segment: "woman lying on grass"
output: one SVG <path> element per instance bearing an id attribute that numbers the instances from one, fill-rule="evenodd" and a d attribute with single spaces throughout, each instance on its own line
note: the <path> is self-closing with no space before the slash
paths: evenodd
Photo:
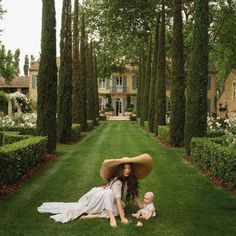
<path id="1" fill-rule="evenodd" d="M 104 161 L 100 170 L 101 178 L 107 181 L 107 184 L 101 187 L 95 187 L 93 188 L 79 199 L 78 202 L 69 203 L 59 202 L 50 202 L 44 203 L 38 208 L 38 212 L 43 213 L 51 213 L 55 215 L 49 216 L 57 222 L 65 223 L 73 220 L 79 217 L 82 219 L 101 218 L 109 218 L 111 227 L 117 227 L 117 222 L 115 217 L 119 216 L 123 224 L 128 224 L 129 222 L 125 216 L 124 209 L 125 205 L 122 200 L 128 201 L 132 200 L 137 204 L 139 208 L 143 208 L 139 196 L 139 190 L 138 179 L 142 179 L 150 173 L 153 164 L 152 159 L 147 153 L 139 156 L 131 158 L 126 157 L 118 159 L 109 159 Z"/>

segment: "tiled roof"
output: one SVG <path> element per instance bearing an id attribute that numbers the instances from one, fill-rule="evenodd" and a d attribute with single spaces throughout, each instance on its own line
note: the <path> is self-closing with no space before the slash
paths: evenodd
<path id="1" fill-rule="evenodd" d="M 0 80 L 0 88 L 28 88 L 29 86 L 29 78 L 31 77 L 27 76 L 18 76 L 20 77 L 15 77 L 10 84 L 8 84 L 5 82 L 5 78 L 1 77 Z"/>
<path id="2" fill-rule="evenodd" d="M 29 69 L 31 71 L 38 71 L 39 69 L 39 67 L 40 59 L 39 59 L 33 63 Z M 60 57 L 57 57 L 56 60 L 57 66 L 59 69 L 60 61 Z"/>

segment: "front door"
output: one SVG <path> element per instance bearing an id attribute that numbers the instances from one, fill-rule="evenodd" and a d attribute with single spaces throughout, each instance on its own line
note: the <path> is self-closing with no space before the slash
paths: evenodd
<path id="1" fill-rule="evenodd" d="M 123 106 L 122 99 L 118 98 L 116 101 L 116 115 L 118 116 L 122 116 L 123 112 L 122 114 L 123 108 Z"/>

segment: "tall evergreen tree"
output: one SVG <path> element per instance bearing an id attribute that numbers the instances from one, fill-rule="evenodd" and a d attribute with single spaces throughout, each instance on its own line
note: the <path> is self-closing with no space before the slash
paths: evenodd
<path id="1" fill-rule="evenodd" d="M 14 64 L 15 70 L 17 77 L 20 73 L 19 63 L 20 61 L 20 49 L 17 49 L 14 54 Z"/>
<path id="2" fill-rule="evenodd" d="M 91 41 L 88 45 L 87 50 L 87 64 L 86 68 L 87 86 L 87 119 L 93 121 L 94 125 L 96 125 L 95 105 L 95 101 L 94 90 L 95 84 L 93 66 L 93 50 L 92 43 Z"/>
<path id="3" fill-rule="evenodd" d="M 62 15 L 61 29 L 60 50 L 60 59 L 61 59 L 59 71 L 59 78 L 58 101 L 58 133 L 59 141 L 62 143 L 69 141 L 71 137 L 72 115 L 72 24 L 71 20 L 72 16 L 71 11 L 71 0 L 63 0 Z"/>
<path id="4" fill-rule="evenodd" d="M 82 13 L 81 20 L 81 28 L 80 47 L 80 67 L 79 86 L 79 95 L 80 93 L 79 100 L 79 121 L 81 128 L 82 131 L 85 131 L 87 127 L 87 108 L 86 103 L 87 99 L 86 90 L 86 44 L 85 25 L 85 18 L 84 13 Z"/>
<path id="5" fill-rule="evenodd" d="M 25 77 L 26 76 L 28 76 L 29 66 L 29 59 L 28 55 L 25 55 L 24 65 L 23 68 Z"/>
<path id="6" fill-rule="evenodd" d="M 56 28 L 55 9 L 54 0 L 43 0 L 42 11 L 42 19 L 41 42 L 41 53 L 39 69 L 38 78 L 38 82 L 37 86 L 38 90 L 37 109 L 37 131 L 39 135 L 48 136 L 48 144 L 47 148 L 49 153 L 55 152 L 56 146 L 56 114 L 57 92 L 57 76 L 56 53 Z"/>
<path id="7" fill-rule="evenodd" d="M 158 51 L 157 68 L 157 74 L 156 91 L 155 106 L 156 104 L 155 111 L 155 120 L 154 125 L 155 133 L 158 134 L 158 125 L 165 125 L 166 123 L 166 91 L 165 70 L 166 60 L 165 39 L 165 8 L 164 1 L 162 1 L 161 20 L 160 32 L 159 39 L 159 47 Z"/>
<path id="8" fill-rule="evenodd" d="M 208 70 L 208 25 L 209 27 L 208 19 L 209 15 L 208 8 L 208 0 L 197 0 L 196 2 L 195 19 L 193 39 L 192 50 L 189 73 L 187 82 L 186 103 L 185 122 L 184 135 L 185 149 L 186 155 L 190 155 L 190 144 L 192 137 L 197 136 L 204 136 L 206 133 L 207 104 L 207 92 Z"/>
<path id="9" fill-rule="evenodd" d="M 153 53 L 152 66 L 151 75 L 150 92 L 149 101 L 148 120 L 149 130 L 150 132 L 154 132 L 154 127 L 155 109 L 155 91 L 157 76 L 157 59 L 158 51 L 159 33 L 159 23 L 160 17 L 158 13 L 157 20 L 155 30 L 155 35 L 153 49 Z"/>
<path id="10" fill-rule="evenodd" d="M 31 55 L 30 58 L 30 67 L 35 61 L 35 59 L 33 55 Z"/>
<path id="11" fill-rule="evenodd" d="M 92 54 L 94 55 L 93 58 L 93 62 L 94 82 L 95 84 L 94 89 L 95 105 L 95 117 L 98 118 L 99 118 L 99 102 L 98 87 L 98 83 L 97 68 L 97 60 L 95 52 Z"/>
<path id="12" fill-rule="evenodd" d="M 73 123 L 79 123 L 79 76 L 80 72 L 79 63 L 79 38 L 79 5 L 78 0 L 75 0 L 74 3 L 73 25 L 73 83 L 72 102 L 72 119 Z"/>
<path id="13" fill-rule="evenodd" d="M 146 63 L 145 74 L 145 84 L 143 96 L 143 112 L 143 119 L 144 121 L 148 121 L 148 117 L 149 103 L 150 87 L 151 77 L 151 66 L 152 60 L 151 62 L 152 52 L 152 38 L 151 31 L 149 37 L 148 54 Z"/>
<path id="14" fill-rule="evenodd" d="M 170 115 L 170 134 L 171 144 L 174 146 L 182 146 L 184 143 L 184 124 L 185 112 L 184 114 L 185 108 L 185 93 L 184 74 L 184 70 L 183 47 L 183 34 L 182 9 L 182 0 L 173 0 L 173 14 L 174 18 L 173 25 L 173 38 L 172 45 L 173 43 L 172 56 L 172 71 L 170 91 L 170 108 L 171 106 Z"/>

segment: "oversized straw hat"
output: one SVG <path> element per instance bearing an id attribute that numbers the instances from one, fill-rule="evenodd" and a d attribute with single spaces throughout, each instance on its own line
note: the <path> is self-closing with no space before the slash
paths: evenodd
<path id="1" fill-rule="evenodd" d="M 151 171 L 153 166 L 153 161 L 150 155 L 148 154 L 144 154 L 134 157 L 125 157 L 118 159 L 105 159 L 103 163 L 100 170 L 100 175 L 103 180 L 108 180 L 111 178 L 112 174 L 114 174 L 120 164 L 122 164 L 131 163 L 134 169 L 134 173 L 137 179 L 141 179 L 148 175 Z"/>

